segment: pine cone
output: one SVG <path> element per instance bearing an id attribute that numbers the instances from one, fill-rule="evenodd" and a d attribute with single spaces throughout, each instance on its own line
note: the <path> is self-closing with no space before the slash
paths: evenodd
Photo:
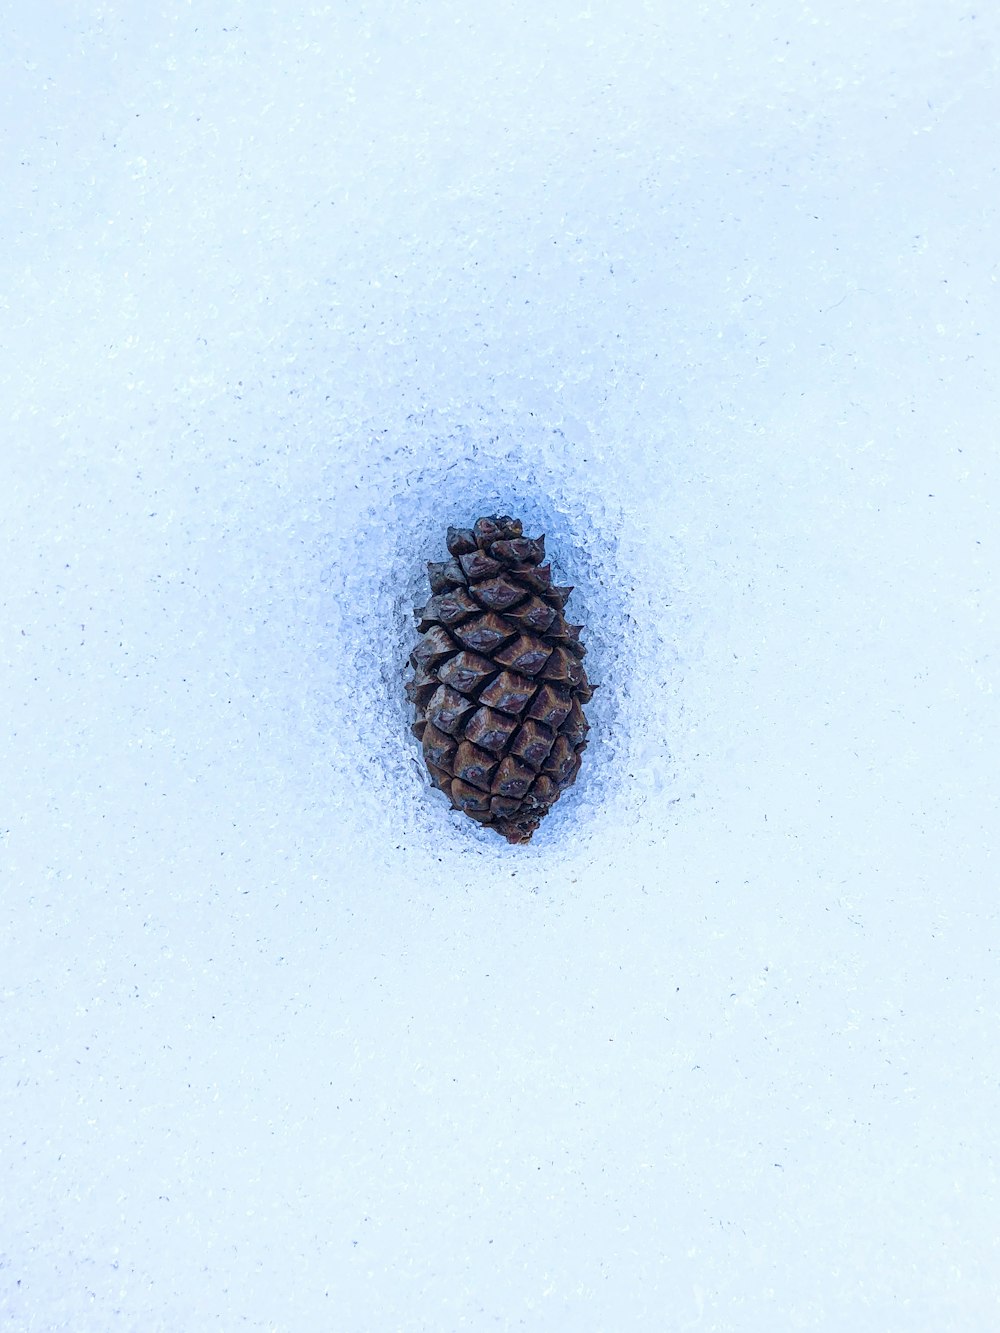
<path id="1" fill-rule="evenodd" d="M 451 560 L 428 564 L 432 599 L 415 613 L 421 638 L 409 659 L 414 673 L 405 690 L 417 711 L 412 730 L 420 741 L 431 780 L 450 797 L 453 806 L 516 843 L 527 842 L 553 803 L 576 779 L 589 728 L 582 707 L 593 695 L 581 660 L 586 650 L 579 638 L 581 626 L 567 624 L 562 611 L 573 588 L 552 585 L 550 564 L 543 564 L 544 538 L 524 538 L 521 521 L 505 516 L 481 517 L 471 529 L 448 528 L 447 544 Z"/>

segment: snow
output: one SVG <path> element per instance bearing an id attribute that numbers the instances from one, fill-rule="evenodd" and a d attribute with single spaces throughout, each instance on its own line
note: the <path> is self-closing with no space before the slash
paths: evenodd
<path id="1" fill-rule="evenodd" d="M 10 1330 L 684 1329 L 994 1330 L 1000 1311 L 996 768 L 998 304 L 997 13 L 945 0 L 893 0 L 883 5 L 568 3 L 185 4 L 77 5 L 8 15 L 0 221 L 3 609 L 1 773 L 0 1316 Z M 590 648 L 592 740 L 579 781 L 523 848 L 450 812 L 421 769 L 401 685 L 429 559 L 443 558 L 445 528 L 502 510 L 543 532 Z"/>

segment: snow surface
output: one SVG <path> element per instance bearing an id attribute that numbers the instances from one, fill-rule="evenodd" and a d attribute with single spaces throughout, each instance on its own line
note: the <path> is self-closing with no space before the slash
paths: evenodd
<path id="1" fill-rule="evenodd" d="M 997 828 L 998 300 L 998 7 L 941 0 L 715 3 L 185 3 L 10 6 L 5 17 L 0 271 L 3 451 L 2 1018 L 0 1038 L 0 1327 L 97 1333 L 197 1330 L 993 1330 L 1000 1325 Z M 500 508 L 545 534 L 589 634 L 594 736 L 579 783 L 522 849 L 451 813 L 420 768 L 400 685 L 427 559 L 441 559 L 445 527 Z"/>

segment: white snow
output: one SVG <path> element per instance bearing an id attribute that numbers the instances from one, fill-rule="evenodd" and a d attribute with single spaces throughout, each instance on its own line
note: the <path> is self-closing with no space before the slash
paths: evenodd
<path id="1" fill-rule="evenodd" d="M 680 1330 L 993 1331 L 1000 1320 L 997 834 L 998 164 L 1000 12 L 954 1 L 695 3 L 181 3 L 15 7 L 5 20 L 0 208 L 3 728 L 0 734 L 0 1325 L 13 1330 Z M 443 558 L 445 526 L 500 510 L 544 533 L 590 646 L 592 743 L 579 781 L 522 849 L 450 812 L 421 769 L 401 685 L 427 560 Z"/>

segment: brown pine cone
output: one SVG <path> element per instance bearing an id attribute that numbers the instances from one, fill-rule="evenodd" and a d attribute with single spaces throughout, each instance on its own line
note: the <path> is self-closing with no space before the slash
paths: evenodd
<path id="1" fill-rule="evenodd" d="M 586 650 L 580 640 L 581 626 L 568 624 L 562 612 L 572 588 L 552 585 L 550 565 L 544 563 L 544 538 L 524 538 L 521 521 L 505 516 L 481 517 L 471 529 L 448 528 L 447 544 L 451 560 L 428 564 L 432 598 L 415 612 L 421 637 L 409 660 L 414 672 L 405 689 L 417 712 L 412 730 L 422 743 L 425 761 L 433 782 L 450 797 L 453 806 L 516 843 L 527 842 L 553 803 L 576 779 L 589 728 L 582 707 L 593 695 L 581 660 Z"/>

